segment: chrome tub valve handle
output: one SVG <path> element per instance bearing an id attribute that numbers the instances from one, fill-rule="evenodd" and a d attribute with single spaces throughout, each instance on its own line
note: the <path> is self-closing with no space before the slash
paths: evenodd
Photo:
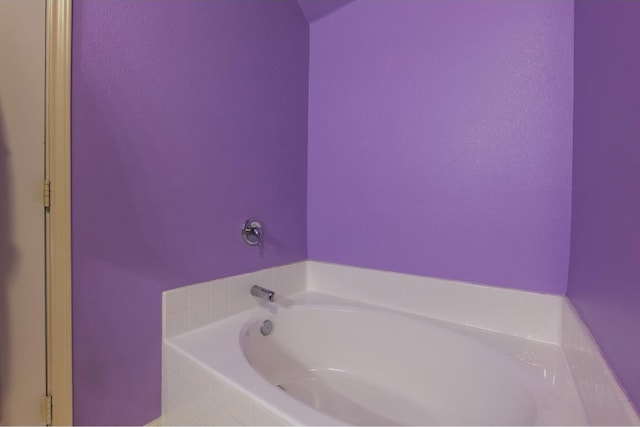
<path id="1" fill-rule="evenodd" d="M 243 225 L 241 230 L 243 239 L 248 245 L 252 246 L 261 245 L 263 240 L 263 227 L 260 221 L 253 219 L 248 219 Z"/>

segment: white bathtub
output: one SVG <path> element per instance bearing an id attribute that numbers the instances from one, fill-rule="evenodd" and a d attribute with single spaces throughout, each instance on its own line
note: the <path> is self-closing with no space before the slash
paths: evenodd
<path id="1" fill-rule="evenodd" d="M 177 350 L 192 357 L 200 366 L 212 371 L 224 382 L 245 392 L 284 423 L 307 425 L 578 425 L 588 423 L 563 359 L 552 346 L 494 334 L 407 314 L 403 314 L 310 292 L 304 292 L 288 299 L 286 306 L 269 304 L 172 339 L 171 344 Z M 266 337 L 261 334 L 260 327 L 265 320 L 273 322 L 273 332 Z M 542 357 L 549 363 L 541 370 L 530 360 Z"/>
<path id="2" fill-rule="evenodd" d="M 195 285 L 165 293 L 163 300 L 163 363 L 162 422 L 169 425 L 393 425 L 638 425 L 638 415 L 608 369 L 593 341 L 565 298 L 332 265 L 308 262 Z M 277 305 L 250 297 L 248 288 L 257 283 L 277 291 Z M 265 337 L 259 331 L 265 320 L 273 322 L 273 332 Z"/>

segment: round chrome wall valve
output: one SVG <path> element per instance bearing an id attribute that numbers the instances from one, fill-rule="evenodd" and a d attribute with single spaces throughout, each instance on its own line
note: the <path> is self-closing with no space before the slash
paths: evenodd
<path id="1" fill-rule="evenodd" d="M 242 227 L 242 235 L 243 239 L 248 245 L 253 246 L 259 245 L 262 243 L 263 235 L 263 227 L 261 223 L 256 219 L 248 219 Z"/>

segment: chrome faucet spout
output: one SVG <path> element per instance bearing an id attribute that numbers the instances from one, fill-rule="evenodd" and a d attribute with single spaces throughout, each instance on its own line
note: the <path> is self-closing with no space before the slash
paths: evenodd
<path id="1" fill-rule="evenodd" d="M 257 285 L 253 285 L 250 291 L 251 295 L 257 297 L 267 299 L 272 302 L 275 296 L 275 292 Z"/>

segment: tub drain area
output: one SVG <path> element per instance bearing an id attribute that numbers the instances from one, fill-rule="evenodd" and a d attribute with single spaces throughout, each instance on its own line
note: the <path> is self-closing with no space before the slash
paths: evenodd
<path id="1" fill-rule="evenodd" d="M 264 336 L 270 335 L 273 330 L 273 323 L 269 320 L 265 320 L 262 324 L 260 330 L 261 334 Z"/>

